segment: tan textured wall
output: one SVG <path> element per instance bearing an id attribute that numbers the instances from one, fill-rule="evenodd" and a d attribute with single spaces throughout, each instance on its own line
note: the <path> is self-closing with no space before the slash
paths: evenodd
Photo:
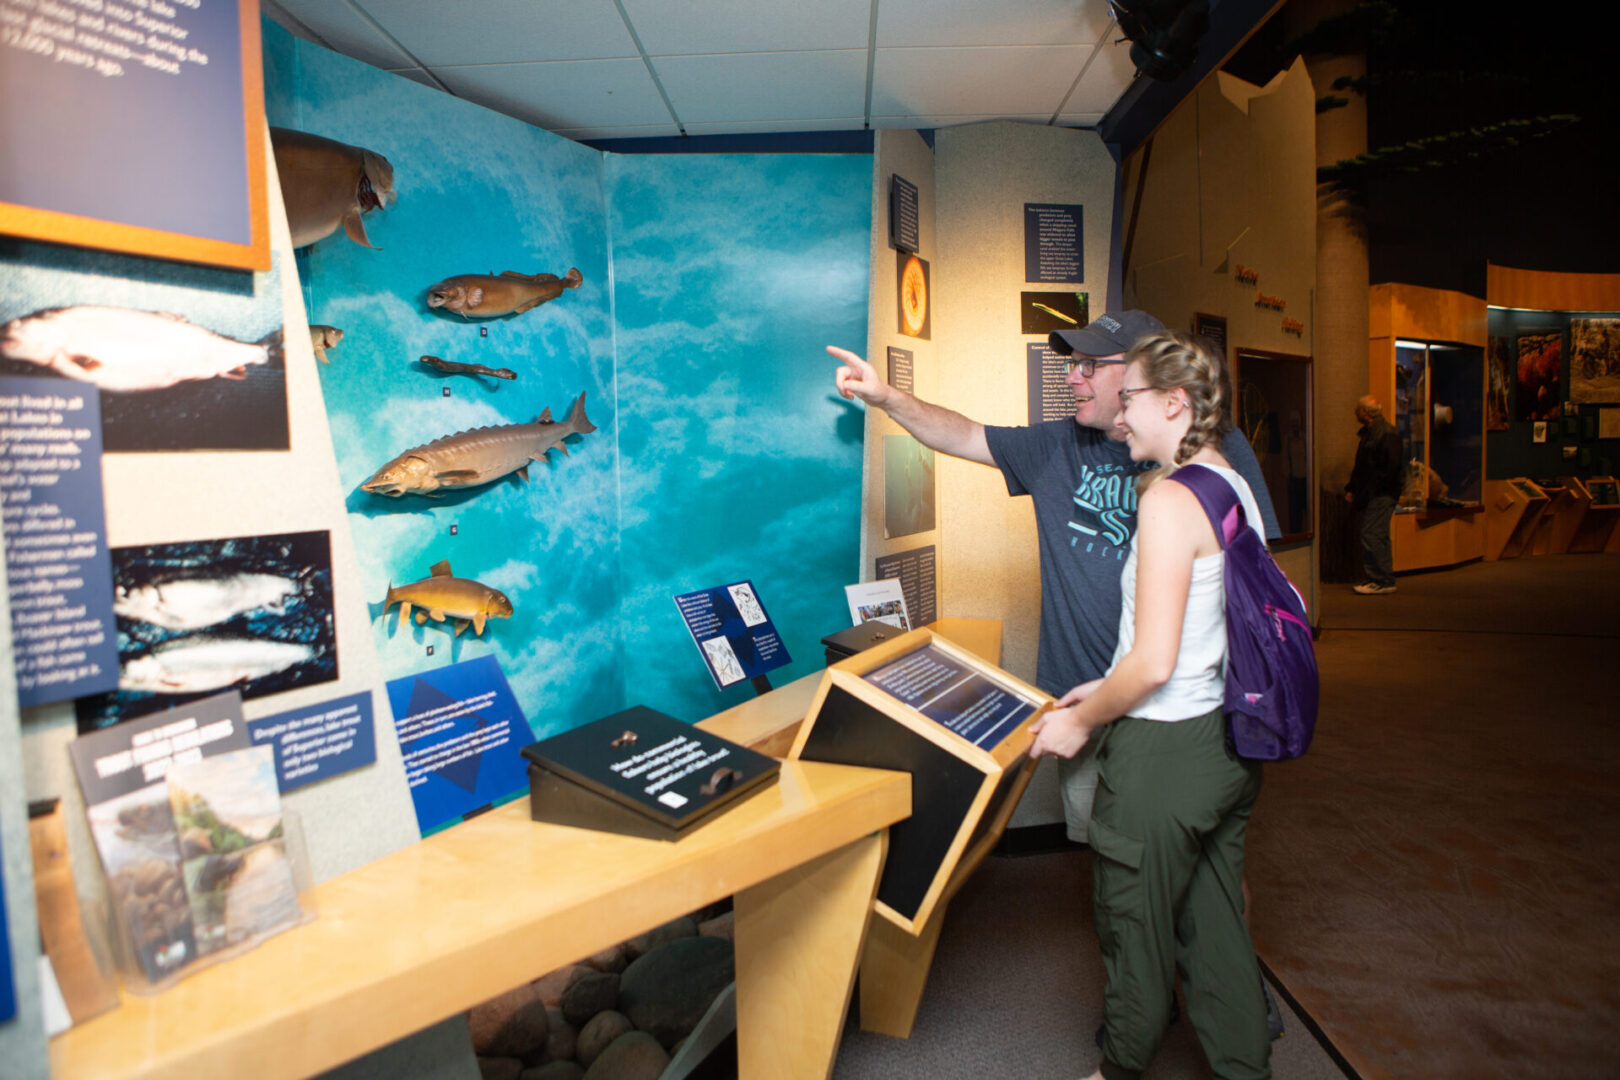
<path id="1" fill-rule="evenodd" d="M 988 424 L 1021 425 L 1028 422 L 1026 343 L 1039 339 L 1021 335 L 1018 309 L 1021 290 L 1058 290 L 1066 287 L 1024 282 L 1024 203 L 1074 203 L 1083 205 L 1084 285 L 1093 315 L 1105 310 L 1116 165 L 1096 133 L 1000 121 L 941 130 L 936 135 L 938 255 L 934 269 L 934 332 L 940 356 L 940 403 Z M 1040 596 L 1037 542 L 1028 498 L 1010 499 L 998 470 L 950 459 L 939 468 L 945 561 L 941 576 L 942 612 L 957 616 L 1003 619 L 1003 667 L 1022 678 L 1034 681 Z"/>
<path id="2" fill-rule="evenodd" d="M 1298 61 L 1262 89 L 1222 73 L 1204 83 L 1159 129 L 1151 143 L 1132 154 L 1125 167 L 1125 206 L 1132 207 L 1140 190 L 1140 207 L 1125 227 L 1131 241 L 1125 272 L 1125 304 L 1151 311 L 1172 328 L 1191 329 L 1195 312 L 1225 317 L 1229 360 L 1239 348 L 1306 356 L 1315 354 L 1318 316 L 1313 305 L 1318 262 L 1315 184 L 1315 92 L 1303 63 Z M 1278 550 L 1278 562 L 1315 608 L 1314 545 L 1307 542 Z M 1341 425 L 1336 411 L 1312 417 L 1317 428 Z M 1282 312 L 1257 303 L 1257 293 L 1283 300 Z M 1258 272 L 1257 282 L 1238 280 L 1239 266 Z M 1313 369 L 1321 402 L 1322 361 L 1318 355 Z M 1284 317 L 1303 325 L 1297 332 L 1284 328 Z M 1365 349 L 1360 356 L 1361 386 L 1365 387 Z"/>

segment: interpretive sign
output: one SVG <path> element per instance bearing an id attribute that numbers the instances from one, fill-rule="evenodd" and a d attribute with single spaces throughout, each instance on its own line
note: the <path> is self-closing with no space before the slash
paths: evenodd
<path id="1" fill-rule="evenodd" d="M 922 934 L 934 914 L 995 844 L 1032 773 L 1030 724 L 1050 707 L 1050 697 L 925 628 L 874 644 L 829 666 L 788 757 L 905 771 L 912 776 L 912 817 L 891 827 L 889 851 L 876 896 L 876 911 L 908 934 Z"/>
<path id="2" fill-rule="evenodd" d="M 716 686 L 721 689 L 746 679 L 755 679 L 791 662 L 791 657 L 757 595 L 751 581 L 743 581 L 673 597 L 681 616 Z"/>
<path id="3" fill-rule="evenodd" d="M 1020 696 L 934 646 L 925 646 L 863 676 L 867 681 L 980 748 L 991 749 L 1035 711 L 1037 700 Z"/>
<path id="4" fill-rule="evenodd" d="M 0 232 L 65 243 L 242 268 L 268 269 L 269 256 L 258 0 L 0 0 Z"/>
<path id="5" fill-rule="evenodd" d="M 875 577 L 879 579 L 898 579 L 901 583 L 905 604 L 912 626 L 924 626 L 937 620 L 937 599 L 935 546 L 929 545 L 880 557 L 875 560 Z"/>
<path id="6" fill-rule="evenodd" d="M 673 841 L 711 814 L 774 778 L 780 769 L 777 761 L 644 706 L 637 706 L 523 748 L 522 755 L 530 761 L 531 815 L 534 820 Z"/>
<path id="7" fill-rule="evenodd" d="M 248 723 L 253 744 L 270 744 L 273 748 L 279 790 L 284 794 L 316 782 L 375 762 L 375 742 L 371 692 L 367 691 L 266 717 Z"/>
<path id="8" fill-rule="evenodd" d="M 1077 405 L 1073 391 L 1067 381 L 1069 357 L 1054 351 L 1047 342 L 1026 343 L 1026 351 L 1029 423 L 1033 425 L 1051 420 L 1070 419 L 1075 415 Z"/>
<path id="9" fill-rule="evenodd" d="M 896 174 L 892 174 L 890 188 L 890 245 L 902 251 L 914 253 L 920 251 L 919 214 L 919 191 L 915 185 Z"/>
<path id="10" fill-rule="evenodd" d="M 912 351 L 890 346 L 888 350 L 888 381 L 891 386 L 907 393 L 914 393 L 914 357 Z"/>
<path id="11" fill-rule="evenodd" d="M 95 388 L 61 379 L 0 376 L 0 490 L 3 494 L 3 524 L 19 704 L 25 707 L 108 691 L 118 684 L 118 660 L 113 625 L 111 564 L 105 541 L 99 398 Z"/>
<path id="12" fill-rule="evenodd" d="M 522 794 L 525 786 L 525 767 L 518 749 L 530 739 L 530 729 L 494 656 L 486 656 L 387 682 L 387 689 L 420 833 L 425 836 Z"/>
<path id="13" fill-rule="evenodd" d="M 1081 282 L 1085 281 L 1083 254 L 1083 207 L 1078 204 L 1040 204 L 1026 203 L 1024 207 L 1026 282 Z"/>

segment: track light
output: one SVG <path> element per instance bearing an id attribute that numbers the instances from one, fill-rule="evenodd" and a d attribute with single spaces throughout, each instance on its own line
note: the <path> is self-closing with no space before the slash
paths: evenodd
<path id="1" fill-rule="evenodd" d="M 1130 57 L 1138 72 L 1161 81 L 1174 81 L 1188 69 L 1196 58 L 1198 47 L 1209 26 L 1209 6 L 1207 0 L 1110 0 L 1110 8 L 1119 27 L 1132 42 Z"/>

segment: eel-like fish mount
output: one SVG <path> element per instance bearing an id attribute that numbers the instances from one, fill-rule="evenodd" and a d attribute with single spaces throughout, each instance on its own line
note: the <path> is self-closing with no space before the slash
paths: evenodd
<path id="1" fill-rule="evenodd" d="M 490 377 L 505 380 L 516 380 L 518 374 L 510 368 L 492 368 L 485 365 L 448 361 L 435 356 L 425 355 L 420 358 L 420 362 L 428 367 L 449 375 L 460 374 Z"/>

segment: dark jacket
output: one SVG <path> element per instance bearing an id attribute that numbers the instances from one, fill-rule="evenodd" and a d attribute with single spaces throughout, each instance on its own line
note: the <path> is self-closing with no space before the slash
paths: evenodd
<path id="1" fill-rule="evenodd" d="M 1403 446 L 1399 432 L 1380 415 L 1370 420 L 1359 429 L 1359 443 L 1351 476 L 1345 490 L 1351 493 L 1355 507 L 1364 507 L 1372 498 L 1382 495 L 1398 499 L 1402 492 L 1404 475 Z"/>

